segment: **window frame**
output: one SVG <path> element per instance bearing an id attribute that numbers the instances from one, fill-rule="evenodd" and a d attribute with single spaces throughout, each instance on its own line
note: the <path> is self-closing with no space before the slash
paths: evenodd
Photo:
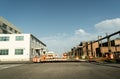
<path id="1" fill-rule="evenodd" d="M 17 41 L 24 41 L 24 36 L 16 36 L 15 39 Z"/>
<path id="2" fill-rule="evenodd" d="M 9 41 L 9 38 L 11 37 L 7 36 L 0 36 L 0 41 Z"/>

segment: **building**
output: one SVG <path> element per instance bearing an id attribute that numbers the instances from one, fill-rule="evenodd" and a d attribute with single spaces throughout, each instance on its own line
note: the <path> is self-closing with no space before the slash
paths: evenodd
<path id="1" fill-rule="evenodd" d="M 50 51 L 51 52 L 47 52 L 46 55 L 46 59 L 52 59 L 57 58 L 57 56 L 54 52 Z"/>
<path id="2" fill-rule="evenodd" d="M 46 45 L 34 36 L 31 34 L 22 34 L 21 30 L 19 29 L 11 23 L 7 21 L 7 20 L 0 16 L 0 61 L 31 61 L 33 57 L 38 57 L 43 54 L 45 54 L 47 50 L 46 49 Z"/>
<path id="3" fill-rule="evenodd" d="M 94 57 L 94 58 L 98 57 L 102 57 L 115 58 L 120 58 L 120 36 L 119 38 L 120 34 L 120 31 L 118 31 L 114 33 L 106 36 L 95 41 L 81 42 L 79 45 L 72 48 L 70 53 L 69 54 L 70 56 L 75 58 L 76 57 L 83 58 L 88 57 L 86 58 Z M 110 40 L 112 39 L 109 39 L 113 36 L 116 36 L 114 35 L 118 35 L 118 38 Z M 106 43 L 105 41 L 101 41 L 107 39 Z"/>
<path id="4" fill-rule="evenodd" d="M 101 44 L 99 44 L 100 47 L 96 49 L 100 51 L 97 52 L 100 52 L 104 57 L 107 53 L 109 56 L 110 53 L 108 52 L 114 53 L 112 54 L 116 54 L 120 53 L 120 38 L 116 38 L 116 39 L 110 41 L 110 48 L 108 48 L 108 42 L 104 42 Z"/>
<path id="5" fill-rule="evenodd" d="M 33 57 L 38 56 L 39 56 L 46 53 L 46 45 L 34 36 L 31 34 L 0 34 L 0 61 L 31 61 Z"/>
<path id="6" fill-rule="evenodd" d="M 119 55 L 120 57 L 120 38 L 115 39 L 110 41 L 110 45 L 109 47 L 108 42 L 101 42 L 101 43 L 97 41 L 85 42 L 80 42 L 82 43 L 78 45 L 80 46 L 77 46 L 71 49 L 71 54 L 70 55 L 72 56 L 81 58 L 82 56 L 91 57 L 105 57 L 106 55 L 109 56 L 112 54 L 114 54 L 115 58 L 118 57 L 116 58 L 120 58 Z"/>
<path id="7" fill-rule="evenodd" d="M 18 28 L 11 23 L 7 21 L 7 20 L 0 16 L 0 34 L 20 34 L 21 32 Z"/>

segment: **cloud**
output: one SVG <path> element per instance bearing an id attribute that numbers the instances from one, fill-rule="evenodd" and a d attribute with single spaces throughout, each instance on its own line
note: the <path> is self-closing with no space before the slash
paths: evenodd
<path id="1" fill-rule="evenodd" d="M 69 41 L 69 36 L 68 35 L 64 33 L 65 34 L 59 34 L 61 33 L 54 35 L 52 36 L 40 38 L 40 39 L 46 43 L 47 47 L 49 50 L 49 51 L 53 51 L 57 53 L 62 53 L 69 48 L 70 48 L 71 44 L 70 39 Z"/>
<path id="2" fill-rule="evenodd" d="M 48 46 L 46 47 L 50 50 L 48 51 L 53 51 L 60 54 L 64 53 L 66 51 L 70 51 L 72 47 L 76 46 L 77 45 L 81 42 L 83 41 L 87 41 L 96 40 L 98 35 L 100 35 L 100 32 L 103 32 L 104 34 L 104 36 L 102 33 L 103 38 L 105 36 L 105 33 L 111 33 L 111 32 L 113 33 L 119 30 L 120 30 L 120 18 L 114 18 L 116 19 L 112 19 L 104 20 L 94 25 L 96 26 L 93 27 L 96 27 L 92 30 L 97 29 L 97 30 L 93 35 L 93 32 L 89 33 L 84 29 L 81 29 L 81 28 L 74 31 L 73 30 L 73 34 L 71 35 L 64 33 L 62 33 L 56 34 L 52 36 L 45 37 L 39 38 Z"/>
<path id="3" fill-rule="evenodd" d="M 66 51 L 70 51 L 72 47 L 77 45 L 81 42 L 86 40 L 87 38 L 88 40 L 88 35 L 90 38 L 90 34 L 86 32 L 86 31 L 82 29 L 77 29 L 79 30 L 75 30 L 75 33 L 74 31 L 73 35 L 66 34 L 64 33 L 60 33 L 53 36 L 46 37 L 40 38 L 47 46 L 47 49 L 48 47 L 49 51 L 53 51 L 57 53 L 64 53 Z"/>
<path id="4" fill-rule="evenodd" d="M 79 29 L 75 31 L 75 34 L 78 35 L 88 35 L 90 34 L 84 31 L 86 30 L 80 29 Z"/>
<path id="5" fill-rule="evenodd" d="M 120 18 L 116 18 L 114 19 L 110 19 L 102 21 L 96 24 L 95 23 L 95 28 L 100 32 L 109 33 L 113 32 L 112 33 L 117 31 L 120 30 Z"/>

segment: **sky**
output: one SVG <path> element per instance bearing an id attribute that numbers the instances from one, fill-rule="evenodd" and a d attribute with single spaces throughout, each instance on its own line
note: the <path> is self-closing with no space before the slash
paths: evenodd
<path id="1" fill-rule="evenodd" d="M 4 17 L 6 19 L 17 27 L 22 30 L 23 33 L 28 33 L 32 34 L 38 38 L 47 45 L 48 50 L 60 54 L 71 50 L 72 47 L 76 46 L 81 43 L 79 42 L 86 41 L 96 40 L 99 34 L 100 35 L 104 37 L 106 33 L 110 34 L 120 30 L 120 0 L 0 0 L 0 16 Z"/>

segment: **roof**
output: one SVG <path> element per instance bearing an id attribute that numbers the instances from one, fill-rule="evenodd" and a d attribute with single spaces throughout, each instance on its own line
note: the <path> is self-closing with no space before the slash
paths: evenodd
<path id="1" fill-rule="evenodd" d="M 38 41 L 45 46 L 47 45 L 45 44 L 33 35 L 32 34 L 30 35 Z"/>

